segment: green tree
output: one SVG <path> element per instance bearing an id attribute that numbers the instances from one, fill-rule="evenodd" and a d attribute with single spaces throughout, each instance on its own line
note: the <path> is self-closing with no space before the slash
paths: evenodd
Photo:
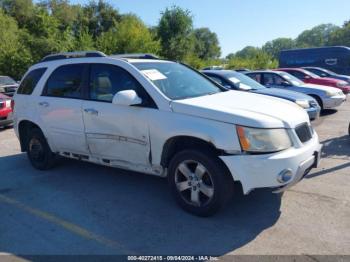
<path id="1" fill-rule="evenodd" d="M 344 23 L 344 25 L 340 28 L 339 28 L 333 32 L 332 33 L 327 44 L 330 45 L 341 45 L 350 46 L 350 21 L 348 21 Z"/>
<path id="2" fill-rule="evenodd" d="M 248 46 L 235 53 L 235 57 L 246 59 L 253 58 L 257 56 L 261 50 L 261 49 L 256 47 L 250 46 Z"/>
<path id="3" fill-rule="evenodd" d="M 121 14 L 109 4 L 102 0 L 97 1 L 99 2 L 91 1 L 88 5 L 84 6 L 82 12 L 79 12 L 78 17 L 76 22 L 76 26 L 75 31 L 80 32 L 86 28 L 88 28 L 90 35 L 95 39 L 101 35 L 102 33 L 107 32 L 113 28 L 115 28 L 121 18 Z"/>
<path id="4" fill-rule="evenodd" d="M 200 29 L 195 29 L 193 33 L 194 37 L 194 48 L 193 52 L 201 59 L 205 60 L 218 58 L 219 57 L 221 53 L 221 49 L 219 43 L 216 33 L 210 31 L 209 28 L 198 28 Z"/>
<path id="5" fill-rule="evenodd" d="M 69 28 L 64 31 L 60 30 L 60 22 L 54 17 L 49 14 L 46 9 L 40 8 L 36 8 L 34 17 L 32 18 L 31 23 L 27 25 L 26 31 L 21 34 L 21 39 L 22 43 L 30 49 L 33 59 L 36 61 L 40 60 L 42 57 L 52 53 L 73 50 L 74 43 L 74 39 Z"/>
<path id="6" fill-rule="evenodd" d="M 28 66 L 33 63 L 29 50 L 22 45 L 19 38 L 21 31 L 18 27 L 15 19 L 8 16 L 0 9 L 0 75 L 8 75 L 13 77 L 19 80 L 25 71 Z"/>
<path id="7" fill-rule="evenodd" d="M 295 42 L 293 39 L 289 38 L 278 38 L 276 39 L 275 39 L 266 43 L 262 48 L 262 50 L 266 52 L 267 54 L 271 55 L 274 59 L 278 59 L 280 51 L 287 49 L 291 49 L 296 47 Z"/>
<path id="8" fill-rule="evenodd" d="M 340 28 L 335 25 L 331 24 L 322 24 L 317 26 L 312 28 L 313 29 L 303 31 L 296 39 L 296 46 L 301 48 L 308 47 L 319 47 L 327 45 L 333 32 Z"/>
<path id="9" fill-rule="evenodd" d="M 67 28 L 68 27 L 74 27 L 74 24 L 78 17 L 82 9 L 80 5 L 71 5 L 69 1 L 70 0 L 42 0 L 37 6 L 45 8 L 52 16 L 58 20 L 60 24 L 60 28 L 63 30 Z"/>
<path id="10" fill-rule="evenodd" d="M 154 40 L 152 35 L 148 28 L 145 25 L 137 16 L 129 14 L 122 17 L 121 21 L 116 28 L 113 28 L 107 32 L 103 33 L 97 40 L 97 45 L 98 49 L 108 54 L 119 53 L 159 53 L 160 45 L 159 47 L 159 42 Z"/>
<path id="11" fill-rule="evenodd" d="M 95 43 L 92 36 L 89 33 L 87 29 L 83 30 L 75 37 L 74 42 L 74 48 L 72 48 L 76 51 L 83 51 L 94 50 L 95 48 Z"/>
<path id="12" fill-rule="evenodd" d="M 169 59 L 174 60 L 182 60 L 191 52 L 193 45 L 193 39 L 191 35 L 193 29 L 193 25 L 192 16 L 190 12 L 179 7 L 173 6 L 174 7 L 168 8 L 160 14 L 162 15 L 158 26 L 158 36 L 160 40 L 161 46 L 161 55 Z"/>
<path id="13" fill-rule="evenodd" d="M 16 19 L 17 22 L 19 27 L 23 27 L 29 22 L 32 17 L 34 13 L 34 6 L 32 0 L 0 0 L 0 5 L 5 12 L 7 14 L 11 16 Z"/>
<path id="14" fill-rule="evenodd" d="M 275 59 L 270 55 L 262 50 L 258 48 L 252 47 L 247 47 L 239 51 L 233 56 L 230 56 L 230 58 L 228 62 L 227 68 L 232 69 L 244 68 L 255 69 L 276 68 L 278 64 L 276 59 Z"/>

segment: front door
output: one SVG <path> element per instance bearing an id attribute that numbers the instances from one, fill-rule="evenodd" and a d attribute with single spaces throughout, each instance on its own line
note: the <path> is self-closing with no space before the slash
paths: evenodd
<path id="1" fill-rule="evenodd" d="M 150 166 L 150 145 L 148 119 L 154 109 L 144 106 L 125 106 L 112 104 L 113 96 L 118 92 L 124 90 L 135 90 L 142 99 L 141 93 L 145 92 L 140 84 L 124 69 L 115 65 L 101 64 L 90 64 L 90 75 L 88 97 L 83 103 L 83 116 L 85 127 L 85 132 L 89 149 L 92 155 L 113 164 L 123 166 L 137 165 L 144 166 Z"/>

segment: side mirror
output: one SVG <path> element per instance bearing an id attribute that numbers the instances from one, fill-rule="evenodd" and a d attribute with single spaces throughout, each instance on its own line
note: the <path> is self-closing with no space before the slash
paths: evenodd
<path id="1" fill-rule="evenodd" d="M 112 104 L 119 105 L 130 106 L 134 105 L 138 105 L 142 103 L 142 100 L 137 94 L 134 90 L 123 90 L 125 91 L 121 91 L 115 94 L 112 101 Z"/>
<path id="2" fill-rule="evenodd" d="M 305 80 L 312 78 L 310 76 L 306 75 L 305 74 L 304 79 L 307 79 Z"/>

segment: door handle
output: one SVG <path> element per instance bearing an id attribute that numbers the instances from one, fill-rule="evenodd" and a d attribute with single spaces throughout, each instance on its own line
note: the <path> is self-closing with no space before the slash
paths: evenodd
<path id="1" fill-rule="evenodd" d="M 98 115 L 98 111 L 94 109 L 90 108 L 86 108 L 85 110 L 84 108 L 84 112 L 89 114 L 92 115 Z"/>
<path id="2" fill-rule="evenodd" d="M 49 105 L 49 103 L 47 102 L 39 102 L 39 104 L 38 102 L 39 106 L 48 107 Z"/>

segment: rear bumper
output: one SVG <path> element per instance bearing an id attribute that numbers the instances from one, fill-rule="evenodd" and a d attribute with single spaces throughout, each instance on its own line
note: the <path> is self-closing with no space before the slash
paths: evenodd
<path id="1" fill-rule="evenodd" d="M 12 113 L 10 113 L 5 117 L 0 117 L 0 126 L 5 126 L 13 123 L 13 118 Z"/>
<path id="2" fill-rule="evenodd" d="M 230 171 L 235 181 L 241 181 L 243 191 L 246 195 L 252 190 L 258 188 L 277 188 L 277 191 L 280 192 L 294 185 L 302 179 L 305 173 L 312 168 L 317 166 L 319 162 L 319 157 L 321 153 L 321 146 L 319 143 L 317 134 L 315 132 L 312 139 L 299 148 L 294 147 L 287 150 L 271 154 L 253 155 L 240 155 L 222 156 L 220 157 Z M 284 182 L 279 179 L 281 173 L 286 171 L 290 172 L 290 178 Z"/>

